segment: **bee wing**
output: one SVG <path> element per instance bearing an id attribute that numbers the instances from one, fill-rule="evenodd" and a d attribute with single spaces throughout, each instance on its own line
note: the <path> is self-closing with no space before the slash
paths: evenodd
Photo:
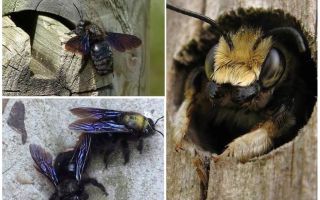
<path id="1" fill-rule="evenodd" d="M 82 134 L 79 138 L 79 140 L 75 150 L 75 153 L 73 157 L 76 159 L 76 168 L 75 175 L 77 180 L 79 181 L 81 180 L 81 176 L 84 170 L 86 163 L 88 155 L 90 149 L 91 139 L 90 135 L 86 134 Z"/>
<path id="2" fill-rule="evenodd" d="M 58 185 L 58 178 L 54 168 L 52 164 L 52 158 L 51 154 L 45 151 L 41 146 L 33 144 L 30 144 L 29 147 L 30 153 L 32 157 L 32 158 L 36 164 L 35 168 L 41 173 L 44 175 L 56 186 Z"/>
<path id="3" fill-rule="evenodd" d="M 95 118 L 99 119 L 102 118 L 106 119 L 115 120 L 124 112 L 120 111 L 112 110 L 96 108 L 86 107 L 77 107 L 79 108 L 74 108 L 70 110 L 72 114 L 83 118 L 86 117 L 91 118 Z"/>
<path id="4" fill-rule="evenodd" d="M 125 34 L 121 33 L 107 32 L 106 35 L 107 35 L 106 38 L 105 38 L 109 45 L 118 51 L 123 52 L 127 50 L 128 50 L 139 47 L 141 45 L 142 41 L 137 37 L 133 35 Z"/>
<path id="5" fill-rule="evenodd" d="M 83 55 L 84 54 L 84 50 L 82 45 L 81 42 L 81 37 L 79 36 L 75 36 L 68 40 L 65 44 L 65 48 L 66 50 L 71 52 L 76 53 Z"/>
<path id="6" fill-rule="evenodd" d="M 114 132 L 123 133 L 128 133 L 133 132 L 124 125 L 115 122 L 111 120 L 107 120 L 92 118 L 83 118 L 85 119 L 80 119 L 74 122 L 69 125 L 69 129 L 77 131 L 82 131 L 82 132 L 95 134 L 102 133 L 116 133 Z"/>
<path id="7" fill-rule="evenodd" d="M 86 55 L 90 53 L 90 49 L 89 36 L 75 36 L 68 40 L 65 44 L 65 50 L 75 53 L 81 54 L 82 55 Z"/>

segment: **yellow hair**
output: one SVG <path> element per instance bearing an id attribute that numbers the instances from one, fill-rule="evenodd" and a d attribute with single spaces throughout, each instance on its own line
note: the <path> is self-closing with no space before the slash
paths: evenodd
<path id="1" fill-rule="evenodd" d="M 271 47 L 272 43 L 271 37 L 265 38 L 260 41 L 254 50 L 253 47 L 258 39 L 262 36 L 262 32 L 258 29 L 258 30 L 243 28 L 234 34 L 230 37 L 235 47 L 231 50 L 223 37 L 221 37 L 216 49 L 215 58 L 214 56 L 215 65 L 215 69 L 213 73 L 210 78 L 219 84 L 228 83 L 239 86 L 248 86 L 259 78 L 261 67 Z"/>

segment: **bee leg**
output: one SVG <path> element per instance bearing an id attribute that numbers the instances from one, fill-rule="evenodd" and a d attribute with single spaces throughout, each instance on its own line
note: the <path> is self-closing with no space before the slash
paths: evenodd
<path id="1" fill-rule="evenodd" d="M 296 124 L 295 118 L 291 111 L 291 105 L 283 105 L 276 111 L 275 111 L 270 119 L 258 125 L 258 127 L 252 131 L 242 136 L 237 138 L 229 144 L 227 148 L 219 157 L 223 157 L 228 156 L 233 157 L 242 162 L 245 162 L 254 157 L 267 153 L 272 148 L 274 143 L 279 137 L 284 136 L 284 132 L 285 133 Z"/>
<path id="2" fill-rule="evenodd" d="M 105 166 L 107 169 L 109 157 L 111 154 L 115 149 L 117 144 L 114 142 L 112 142 L 112 144 L 111 142 L 109 146 L 108 144 L 104 151 L 103 162 L 104 160 Z"/>
<path id="3" fill-rule="evenodd" d="M 257 156 L 261 155 L 265 153 L 271 149 L 273 144 L 268 132 L 265 128 L 259 128 L 257 129 L 237 138 L 233 141 L 227 145 L 227 149 L 220 155 L 218 160 L 222 157 L 233 157 L 237 159 L 237 160 L 241 162 L 245 162 L 254 157 Z"/>
<path id="4" fill-rule="evenodd" d="M 139 139 L 137 149 L 140 153 L 141 155 L 143 148 L 143 139 Z"/>
<path id="5" fill-rule="evenodd" d="M 107 196 L 108 194 L 103 184 L 99 183 L 96 179 L 92 178 L 85 178 L 81 180 L 81 181 L 84 186 L 88 184 L 92 184 L 94 186 L 98 188 Z"/>
<path id="6" fill-rule="evenodd" d="M 127 140 L 122 140 L 121 143 L 122 151 L 124 159 L 124 164 L 127 164 L 129 161 L 130 153 L 129 146 Z"/>

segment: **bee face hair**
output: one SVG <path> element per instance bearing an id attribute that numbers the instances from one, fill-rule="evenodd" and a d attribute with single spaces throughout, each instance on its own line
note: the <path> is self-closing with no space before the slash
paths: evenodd
<path id="1" fill-rule="evenodd" d="M 261 67 L 267 55 L 270 50 L 272 43 L 271 37 L 266 38 L 262 39 L 262 32 L 258 29 L 253 29 L 243 28 L 231 36 L 234 46 L 231 50 L 223 37 L 220 38 L 219 42 L 215 48 L 215 55 L 210 56 L 214 56 L 214 66 L 206 66 L 214 68 L 213 72 L 209 78 L 219 84 L 223 84 L 228 83 L 235 86 L 248 86 L 254 82 L 259 78 Z"/>

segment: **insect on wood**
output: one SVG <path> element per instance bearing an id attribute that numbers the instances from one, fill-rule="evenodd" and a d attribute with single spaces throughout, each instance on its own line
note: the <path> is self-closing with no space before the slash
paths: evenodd
<path id="1" fill-rule="evenodd" d="M 82 55 L 82 60 L 80 72 L 81 73 L 83 69 L 87 64 L 90 59 L 91 59 L 96 70 L 98 74 L 103 75 L 108 74 L 113 72 L 113 57 L 112 48 L 120 52 L 124 52 L 132 49 L 137 48 L 141 45 L 142 41 L 136 36 L 128 34 L 105 31 L 100 27 L 94 23 L 90 21 L 83 19 L 83 15 L 75 5 L 74 5 L 80 17 L 80 20 L 76 26 L 77 27 L 68 34 L 73 34 L 77 35 L 73 37 L 66 42 L 65 43 L 65 50 Z"/>

